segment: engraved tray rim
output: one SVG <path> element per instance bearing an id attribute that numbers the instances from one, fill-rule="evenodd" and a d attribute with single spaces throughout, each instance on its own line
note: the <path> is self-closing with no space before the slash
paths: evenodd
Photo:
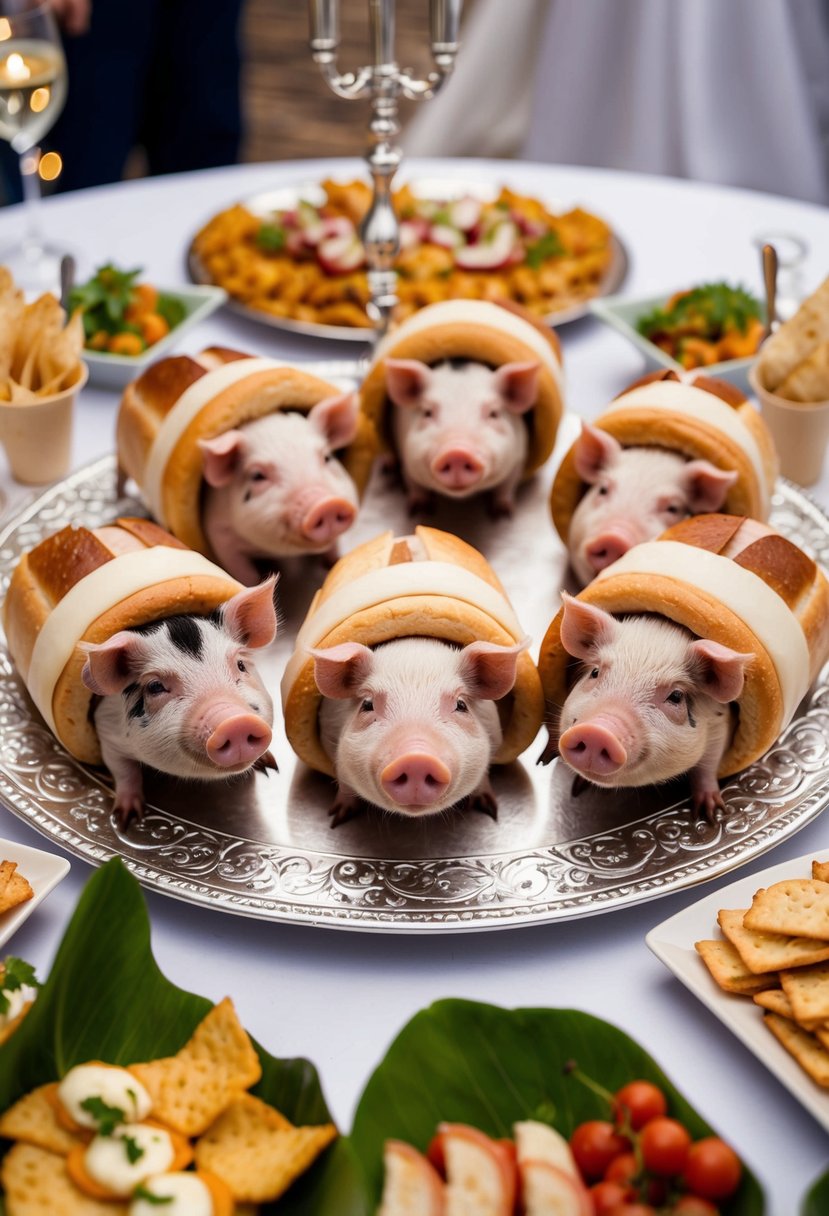
<path id="1" fill-rule="evenodd" d="M 739 797 L 789 775 L 804 781 L 810 770 L 817 774 L 804 794 L 780 814 L 750 820 L 751 801 L 716 830 L 721 847 L 706 853 L 703 824 L 693 822 L 682 801 L 617 830 L 534 848 L 420 860 L 371 859 L 226 835 L 204 829 L 161 811 L 156 818 L 164 839 L 147 843 L 115 836 L 108 811 L 109 789 L 103 776 L 69 757 L 36 715 L 9 658 L 4 633 L 0 632 L 0 721 L 4 721 L 0 751 L 0 799 L 10 811 L 75 856 L 96 865 L 118 855 L 145 887 L 185 902 L 257 919 L 367 932 L 442 933 L 502 929 L 577 919 L 652 900 L 721 877 L 774 847 L 814 819 L 829 803 L 829 665 L 824 669 L 804 706 L 770 752 L 732 783 Z M 114 456 L 108 455 L 89 463 L 14 510 L 0 529 L 0 589 L 4 591 L 19 553 L 39 539 L 39 528 L 50 531 L 80 519 L 95 526 L 119 508 L 112 491 L 103 499 L 99 489 L 115 484 Z M 625 833 L 650 835 L 669 860 L 662 871 L 623 874 L 613 887 L 578 890 L 579 879 L 590 875 L 590 847 L 610 849 L 610 862 Z M 829 561 L 829 515 L 802 489 L 780 479 L 775 500 L 812 527 L 814 556 Z M 441 865 L 444 879 L 461 871 L 475 888 L 472 900 L 450 893 L 440 897 Z M 424 879 L 423 890 L 394 899 L 401 870 Z M 9 758 L 11 751 L 29 779 L 50 775 L 46 789 L 25 789 Z M 556 880 L 565 874 L 573 887 L 570 896 L 554 900 Z M 8 713 L 17 714 L 20 735 L 8 726 Z M 256 873 L 270 874 L 272 892 Z M 817 741 L 827 759 L 812 755 Z M 135 500 L 119 500 L 133 509 Z"/>

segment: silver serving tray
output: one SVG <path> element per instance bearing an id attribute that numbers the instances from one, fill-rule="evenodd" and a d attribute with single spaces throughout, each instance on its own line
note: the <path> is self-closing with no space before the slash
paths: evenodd
<path id="1" fill-rule="evenodd" d="M 373 329 L 348 326 L 333 326 L 276 316 L 248 306 L 229 296 L 225 305 L 230 311 L 254 321 L 281 330 L 315 337 L 354 342 L 370 342 Z M 543 319 L 551 326 L 557 327 L 580 319 L 590 314 L 590 300 L 617 293 L 627 275 L 629 260 L 627 250 L 614 231 L 611 235 L 611 260 L 597 292 L 577 303 L 549 314 Z M 324 202 L 324 192 L 318 182 L 302 182 L 285 186 L 240 200 L 241 204 L 254 214 L 266 219 L 275 212 L 289 210 L 302 198 L 316 205 Z M 421 198 L 450 199 L 470 193 L 483 201 L 491 201 L 498 195 L 498 189 L 484 182 L 454 178 L 419 178 L 410 185 Z M 191 242 L 188 247 L 186 262 L 188 272 L 194 283 L 213 286 L 214 281 L 194 250 Z M 573 205 L 545 198 L 545 203 L 552 211 L 562 211 Z"/>
<path id="2" fill-rule="evenodd" d="M 332 782 L 298 764 L 287 745 L 278 709 L 273 746 L 280 774 L 252 775 L 226 782 L 196 784 L 155 776 L 147 780 L 148 810 L 144 821 L 121 832 L 112 819 L 109 775 L 77 763 L 59 746 L 39 717 L 10 662 L 4 638 L 0 634 L 0 797 L 11 810 L 71 853 L 98 864 L 117 854 L 146 886 L 193 903 L 264 919 L 349 929 L 422 933 L 492 929 L 572 919 L 647 900 L 717 877 L 771 848 L 820 814 L 829 799 L 829 667 L 776 747 L 724 788 L 728 816 L 716 826 L 700 821 L 689 806 L 685 784 L 617 793 L 594 790 L 573 798 L 569 773 L 557 762 L 548 768 L 536 767 L 541 735 L 519 763 L 492 772 L 500 810 L 496 823 L 481 814 L 455 811 L 415 821 L 372 810 L 334 830 L 328 824 Z M 513 597 L 521 621 L 538 644 L 556 607 L 567 563 L 548 516 L 549 473 L 521 489 L 515 520 L 492 523 L 479 508 L 443 505 L 429 523 L 453 529 L 485 551 Z M 22 552 L 67 523 L 97 526 L 120 513 L 141 513 L 137 501 L 116 498 L 114 460 L 110 456 L 80 470 L 17 512 L 0 533 L 0 592 Z M 284 567 L 280 585 L 280 634 L 260 666 L 275 696 L 296 630 L 324 573 L 320 562 L 298 559 Z M 774 497 L 774 523 L 825 564 L 829 564 L 829 519 L 801 491 L 781 482 Z M 351 539 L 355 544 L 387 527 L 404 534 L 412 529 L 400 492 L 376 474 Z"/>

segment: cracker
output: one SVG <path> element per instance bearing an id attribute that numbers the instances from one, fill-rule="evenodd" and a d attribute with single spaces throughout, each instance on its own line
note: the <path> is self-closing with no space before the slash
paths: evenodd
<path id="1" fill-rule="evenodd" d="M 231 1105 L 195 1144 L 196 1167 L 213 1172 L 229 1186 L 236 1200 L 244 1202 L 265 1203 L 277 1199 L 313 1162 L 318 1155 L 337 1135 L 334 1125 L 295 1127 L 277 1111 L 252 1095 L 245 1094 Z"/>
<path id="2" fill-rule="evenodd" d="M 17 870 L 17 863 L 3 860 L 0 864 L 0 914 L 7 911 L 32 898 L 34 892 L 28 881 Z"/>
<path id="3" fill-rule="evenodd" d="M 776 975 L 760 975 L 749 972 L 736 950 L 730 942 L 717 940 L 696 941 L 695 948 L 717 984 L 726 991 L 738 995 L 751 995 L 766 988 L 776 987 L 778 982 Z"/>
<path id="4" fill-rule="evenodd" d="M 4 1189 L 7 1216 L 102 1216 L 127 1216 L 129 1205 L 119 1202 L 102 1202 L 82 1194 L 70 1180 L 66 1171 L 64 1158 L 32 1145 L 16 1143 L 3 1159 L 0 1169 L 0 1181 Z"/>
<path id="5" fill-rule="evenodd" d="M 147 1089 L 153 1100 L 152 1116 L 185 1136 L 198 1135 L 205 1131 L 235 1098 L 261 1078 L 261 1065 L 247 1033 L 241 1025 L 230 998 L 226 998 L 208 1013 L 189 1040 L 175 1056 L 130 1066 L 129 1070 Z"/>
<path id="6" fill-rule="evenodd" d="M 829 1020 L 829 963 L 823 963 L 780 973 L 780 980 L 783 990 L 790 1001 L 795 1019 L 799 1022 Z"/>
<path id="7" fill-rule="evenodd" d="M 813 1035 L 799 1027 L 795 1022 L 772 1013 L 766 1013 L 763 1019 L 765 1024 L 783 1046 L 818 1085 L 829 1088 L 829 1052 Z"/>
<path id="8" fill-rule="evenodd" d="M 746 914 L 744 920 L 745 927 L 759 931 L 800 936 L 829 941 L 829 883 L 814 879 L 788 879 L 774 884 L 768 888 L 758 890 L 753 899 L 752 906 Z"/>
<path id="9" fill-rule="evenodd" d="M 811 877 L 816 880 L 825 882 L 829 882 L 829 862 L 822 862 L 816 859 L 812 861 L 812 870 Z"/>
<path id="10" fill-rule="evenodd" d="M 49 1091 L 54 1089 L 54 1085 L 44 1085 L 35 1089 L 21 1098 L 0 1116 L 0 1137 L 28 1143 L 62 1156 L 66 1155 L 80 1140 L 74 1136 L 58 1122 L 54 1106 L 49 1097 Z"/>
<path id="11" fill-rule="evenodd" d="M 750 972 L 758 974 L 817 963 L 829 958 L 829 942 L 821 942 L 815 939 L 762 932 L 744 927 L 743 920 L 746 910 L 723 910 L 718 913 L 718 922 L 723 933 L 735 948 Z"/>

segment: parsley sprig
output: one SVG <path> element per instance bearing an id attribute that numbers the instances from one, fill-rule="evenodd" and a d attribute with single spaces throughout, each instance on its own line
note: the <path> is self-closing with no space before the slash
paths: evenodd
<path id="1" fill-rule="evenodd" d="M 136 1164 L 145 1154 L 145 1150 L 133 1136 L 125 1135 L 120 1138 L 124 1146 L 127 1157 L 130 1164 Z"/>
<path id="2" fill-rule="evenodd" d="M 760 302 L 742 287 L 733 287 L 722 281 L 702 285 L 677 297 L 665 308 L 658 308 L 638 319 L 636 327 L 640 333 L 652 340 L 663 334 L 676 336 L 693 334 L 711 341 L 719 341 L 726 330 L 735 329 L 744 334 L 750 321 L 761 316 Z"/>
<path id="3" fill-rule="evenodd" d="M 99 1134 L 103 1136 L 111 1136 L 119 1125 L 126 1121 L 126 1113 L 122 1108 L 108 1105 L 99 1095 L 91 1095 L 81 1101 L 80 1105 L 82 1109 L 88 1112 L 97 1124 Z"/>
<path id="4" fill-rule="evenodd" d="M 173 1196 L 166 1196 L 158 1195 L 148 1189 L 141 1183 L 133 1192 L 132 1199 L 142 1199 L 148 1203 L 155 1206 L 166 1205 L 173 1202 Z"/>
<path id="5" fill-rule="evenodd" d="M 35 970 L 33 966 L 17 957 L 8 957 L 0 967 L 0 1015 L 8 1014 L 10 1007 L 10 1002 L 8 994 L 25 986 L 37 988 L 41 986 L 35 975 Z"/>

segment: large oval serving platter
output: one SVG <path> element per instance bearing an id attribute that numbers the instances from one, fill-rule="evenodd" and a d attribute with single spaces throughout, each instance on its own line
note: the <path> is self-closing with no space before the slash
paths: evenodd
<path id="1" fill-rule="evenodd" d="M 111 786 L 107 773 L 82 766 L 64 752 L 41 721 L 10 663 L 4 637 L 0 635 L 0 797 L 11 810 L 67 850 L 93 863 L 119 855 L 146 886 L 190 902 L 258 918 L 355 930 L 446 933 L 552 922 L 605 912 L 704 882 L 732 870 L 792 834 L 820 813 L 829 799 L 829 667 L 775 748 L 724 787 L 728 816 L 716 826 L 701 821 L 689 807 L 687 787 L 681 782 L 655 790 L 610 793 L 593 789 L 573 798 L 571 778 L 560 763 L 538 768 L 542 735 L 516 764 L 493 772 L 499 819 L 459 810 L 415 821 L 372 810 L 334 830 L 328 825 L 333 783 L 298 764 L 287 745 L 278 708 L 273 747 L 281 771 L 200 785 L 156 776 L 148 780 L 149 807 L 144 821 L 120 831 L 111 814 Z M 481 509 L 443 507 L 427 522 L 453 529 L 484 550 L 512 596 L 522 623 L 537 645 L 556 607 L 567 562 L 547 516 L 548 474 L 521 489 L 515 519 L 492 523 Z M 111 456 L 80 470 L 16 513 L 0 534 L 0 591 L 22 552 L 70 522 L 99 525 L 118 514 L 143 512 L 137 501 L 116 497 L 114 461 Z M 318 562 L 298 559 L 284 567 L 280 584 L 280 633 L 261 667 L 275 698 L 294 635 L 325 572 Z M 781 482 L 774 497 L 774 522 L 824 564 L 829 564 L 829 520 L 801 491 Z M 412 530 L 401 492 L 377 472 L 351 539 L 355 544 L 388 527 L 403 535 Z M 562 429 L 568 443 L 577 429 L 570 417 Z"/>
<path id="2" fill-rule="evenodd" d="M 281 330 L 321 338 L 365 343 L 370 340 L 372 331 L 367 328 L 328 325 L 277 316 L 249 306 L 229 296 L 225 305 L 230 311 L 254 321 Z M 616 293 L 626 278 L 629 262 L 627 250 L 615 232 L 611 232 L 611 259 L 596 291 L 582 300 L 548 314 L 544 319 L 549 325 L 557 327 L 580 319 L 589 314 L 591 300 Z M 270 217 L 276 212 L 290 210 L 302 199 L 319 206 L 324 200 L 324 192 L 318 182 L 301 182 L 258 194 L 239 201 L 248 210 L 264 219 Z M 423 199 L 447 200 L 470 194 L 484 202 L 493 201 L 500 191 L 491 184 L 473 179 L 423 177 L 411 182 L 413 192 Z M 191 279 L 197 284 L 212 285 L 214 280 L 195 252 L 191 241 L 187 251 L 186 266 Z M 570 208 L 557 200 L 545 199 L 545 204 L 552 212 L 561 213 Z"/>

